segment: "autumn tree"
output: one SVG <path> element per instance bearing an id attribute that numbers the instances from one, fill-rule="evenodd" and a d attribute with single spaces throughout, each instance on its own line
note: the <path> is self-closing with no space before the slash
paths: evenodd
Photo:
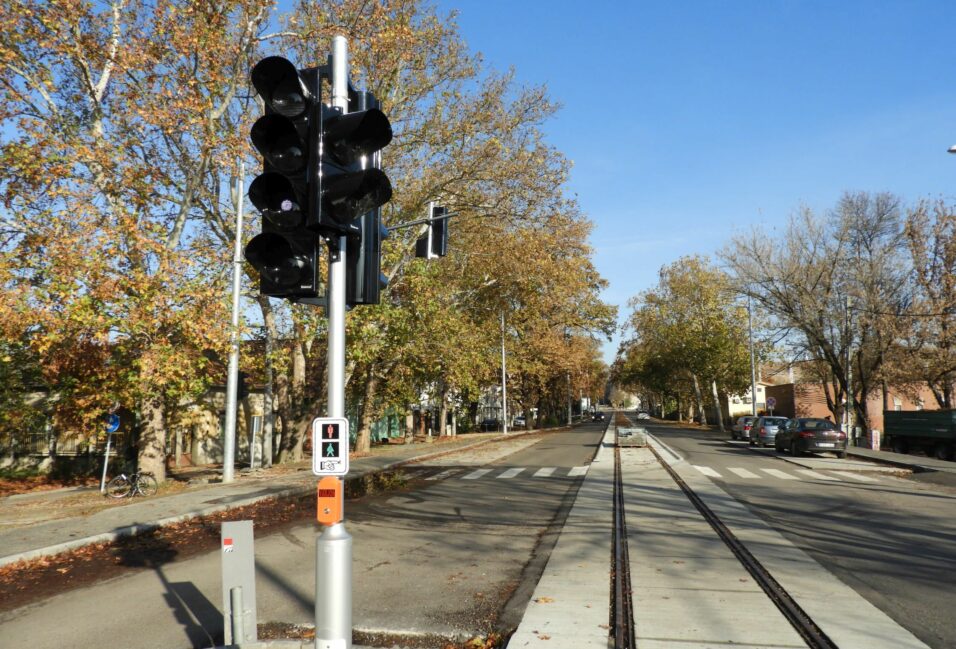
<path id="1" fill-rule="evenodd" d="M 705 424 L 704 402 L 709 400 L 720 414 L 720 394 L 739 393 L 749 384 L 749 354 L 746 319 L 741 317 L 741 307 L 733 303 L 734 293 L 729 277 L 701 257 L 685 257 L 661 269 L 657 287 L 643 293 L 631 301 L 633 311 L 628 325 L 633 334 L 622 346 L 616 373 L 617 380 L 625 384 L 640 385 L 660 393 L 673 394 L 678 399 L 689 391 Z"/>

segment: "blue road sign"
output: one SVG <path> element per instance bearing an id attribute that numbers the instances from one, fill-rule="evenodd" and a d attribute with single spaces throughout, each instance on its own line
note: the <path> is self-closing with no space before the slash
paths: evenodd
<path id="1" fill-rule="evenodd" d="M 114 413 L 109 415 L 108 414 L 106 428 L 108 433 L 113 433 L 117 432 L 120 426 L 121 421 L 119 415 Z"/>

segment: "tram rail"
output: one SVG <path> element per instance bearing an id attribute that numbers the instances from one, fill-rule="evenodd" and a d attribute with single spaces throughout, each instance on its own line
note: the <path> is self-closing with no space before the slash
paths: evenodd
<path id="1" fill-rule="evenodd" d="M 796 601 L 708 506 L 664 459 L 652 445 L 647 446 L 685 495 L 760 587 L 764 591 L 811 649 L 837 649 L 837 645 L 820 629 Z M 638 649 L 634 627 L 634 612 L 632 607 L 629 562 L 627 554 L 627 533 L 624 507 L 623 479 L 621 475 L 620 450 L 616 442 L 615 446 L 614 499 L 614 529 L 612 549 L 613 557 L 612 627 L 615 649 Z"/>

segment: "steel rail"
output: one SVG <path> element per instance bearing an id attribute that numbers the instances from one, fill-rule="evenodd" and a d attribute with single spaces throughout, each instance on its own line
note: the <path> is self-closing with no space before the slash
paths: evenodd
<path id="1" fill-rule="evenodd" d="M 814 623 L 812 619 L 720 519 L 686 483 L 668 463 L 661 457 L 650 443 L 648 447 L 660 463 L 685 494 L 758 584 L 773 602 L 811 649 L 838 649 L 837 645 Z"/>
<path id="2" fill-rule="evenodd" d="M 615 427 L 614 470 L 614 488 L 613 492 L 614 514 L 612 550 L 612 576 L 613 584 L 610 628 L 613 630 L 615 649 L 635 649 L 635 638 L 630 576 L 630 566 L 627 542 L 627 532 L 624 508 L 623 481 L 622 476 L 616 424 L 612 421 Z M 616 417 L 616 412 L 611 417 Z"/>

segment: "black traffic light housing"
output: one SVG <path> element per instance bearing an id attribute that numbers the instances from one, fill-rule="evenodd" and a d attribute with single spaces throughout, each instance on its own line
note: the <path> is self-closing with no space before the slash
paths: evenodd
<path id="1" fill-rule="evenodd" d="M 443 257 L 447 254 L 448 238 L 448 222 L 447 209 L 441 206 L 431 205 L 427 232 L 416 240 L 416 257 L 428 259 Z"/>
<path id="2" fill-rule="evenodd" d="M 320 293 L 319 264 L 319 240 L 312 230 L 318 217 L 318 202 L 310 195 L 317 192 L 321 114 L 320 69 L 297 70 L 292 63 L 282 57 L 269 57 L 257 62 L 251 73 L 252 83 L 265 105 L 265 114 L 256 121 L 251 130 L 251 140 L 263 158 L 263 173 L 252 181 L 248 192 L 250 200 L 262 215 L 262 232 L 251 239 L 245 249 L 245 258 L 260 273 L 260 293 L 296 301 L 317 299 Z"/>
<path id="3" fill-rule="evenodd" d="M 371 157 L 391 141 L 392 131 L 388 119 L 376 105 L 371 105 L 369 93 L 353 91 L 349 107 L 356 111 L 343 114 L 340 109 L 326 106 L 322 107 L 320 202 L 321 217 L 318 229 L 332 233 L 358 234 L 352 226 L 355 219 L 382 206 L 391 199 L 392 191 L 390 182 L 385 173 L 371 164 Z"/>
<path id="4" fill-rule="evenodd" d="M 351 306 L 380 303 L 381 292 L 387 284 L 387 279 L 381 272 L 381 243 L 388 235 L 388 230 L 382 225 L 381 206 L 387 199 L 379 203 L 378 199 L 392 194 L 386 175 L 380 171 L 380 156 L 378 152 L 391 138 L 391 130 L 376 98 L 369 92 L 358 91 L 350 93 L 350 109 L 358 112 L 346 114 L 346 118 L 354 116 L 364 125 L 354 131 L 362 135 L 353 141 L 360 146 L 357 150 L 345 147 L 339 139 L 341 159 L 351 159 L 358 162 L 360 152 L 365 151 L 364 173 L 376 183 L 384 182 L 376 191 L 381 193 L 367 203 L 375 206 L 360 215 L 355 222 L 358 228 L 358 236 L 349 237 L 346 258 L 346 305 Z"/>
<path id="5" fill-rule="evenodd" d="M 252 126 L 251 139 L 263 158 L 264 172 L 250 184 L 249 198 L 262 215 L 262 232 L 246 244 L 246 259 L 259 271 L 261 294 L 318 304 L 320 276 L 318 272 L 320 238 L 349 237 L 347 256 L 347 304 L 377 304 L 382 286 L 380 267 L 381 241 L 388 232 L 381 225 L 380 207 L 392 198 L 391 182 L 380 168 L 378 151 L 392 140 L 391 125 L 371 94 L 350 89 L 349 112 L 322 103 L 322 81 L 330 78 L 331 64 L 299 71 L 283 57 L 268 57 L 256 63 L 251 73 L 252 82 L 265 104 L 265 114 Z"/>

